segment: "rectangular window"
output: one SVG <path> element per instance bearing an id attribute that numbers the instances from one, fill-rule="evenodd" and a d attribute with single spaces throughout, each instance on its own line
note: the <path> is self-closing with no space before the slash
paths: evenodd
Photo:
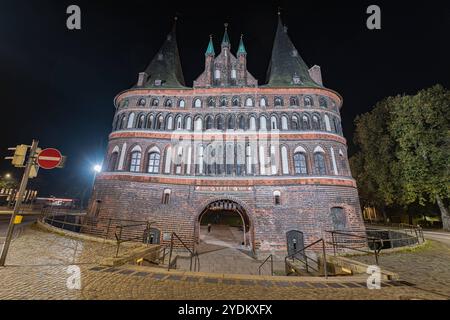
<path id="1" fill-rule="evenodd" d="M 141 157 L 141 152 L 133 152 L 131 156 L 130 169 L 131 172 L 138 172 L 140 171 Z"/>
<path id="2" fill-rule="evenodd" d="M 236 71 L 237 70 L 233 69 L 231 71 L 231 77 L 232 79 L 236 79 Z"/>

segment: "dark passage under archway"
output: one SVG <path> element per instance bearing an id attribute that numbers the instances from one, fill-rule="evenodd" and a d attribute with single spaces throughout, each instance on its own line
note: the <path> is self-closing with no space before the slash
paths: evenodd
<path id="1" fill-rule="evenodd" d="M 199 237 L 201 242 L 206 243 L 231 247 L 244 247 L 250 244 L 248 234 L 250 227 L 250 222 L 244 208 L 236 202 L 229 200 L 219 200 L 211 203 L 205 208 L 199 216 Z"/>

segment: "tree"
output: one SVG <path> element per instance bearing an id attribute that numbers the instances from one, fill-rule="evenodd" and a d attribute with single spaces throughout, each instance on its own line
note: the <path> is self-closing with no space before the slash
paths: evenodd
<path id="1" fill-rule="evenodd" d="M 357 117 L 355 121 L 356 127 L 354 138 L 354 142 L 361 150 L 349 159 L 351 164 L 352 172 L 358 183 L 358 188 L 361 199 L 361 203 L 365 206 L 373 206 L 380 210 L 386 219 L 385 207 L 394 204 L 398 197 L 399 189 L 397 183 L 397 179 L 391 165 L 395 160 L 395 142 L 392 138 L 388 130 L 389 116 L 389 108 L 394 98 L 388 98 L 379 102 L 372 111 Z"/>
<path id="2" fill-rule="evenodd" d="M 352 170 L 357 181 L 362 199 L 362 203 L 376 206 L 382 210 L 387 206 L 399 205 L 406 207 L 417 203 L 423 206 L 428 202 L 437 203 L 440 210 L 444 229 L 450 230 L 450 219 L 446 203 L 450 197 L 450 92 L 441 86 L 437 85 L 431 88 L 420 91 L 414 96 L 400 95 L 387 98 L 378 103 L 372 111 L 355 119 L 356 129 L 354 140 L 361 150 L 350 159 Z"/>
<path id="3" fill-rule="evenodd" d="M 444 229 L 450 230 L 450 218 L 445 203 L 450 197 L 450 91 L 438 85 L 431 88 L 419 91 L 416 95 L 399 97 L 390 109 L 391 117 L 389 124 L 389 131 L 396 144 L 396 156 L 397 160 L 394 164 L 394 170 L 399 173 L 401 187 L 403 191 L 399 201 L 407 205 L 417 201 L 423 206 L 427 200 L 438 204 L 441 214 Z"/>

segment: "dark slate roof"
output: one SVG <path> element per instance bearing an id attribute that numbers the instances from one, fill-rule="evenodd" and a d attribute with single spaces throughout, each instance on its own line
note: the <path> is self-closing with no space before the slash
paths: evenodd
<path id="1" fill-rule="evenodd" d="M 278 24 L 273 46 L 271 59 L 267 73 L 267 82 L 266 86 L 271 87 L 321 87 L 320 85 L 313 81 L 308 72 L 308 67 L 301 57 L 287 34 L 287 28 L 283 27 L 280 17 L 278 20 Z M 295 83 L 293 77 L 296 76 L 300 78 L 300 83 Z"/>
<path id="2" fill-rule="evenodd" d="M 176 39 L 175 24 L 172 30 L 168 35 L 162 46 L 148 66 L 145 71 L 149 77 L 143 87 L 146 88 L 185 88 L 185 83 L 180 60 Z M 162 80 L 162 84 L 159 86 L 155 84 L 155 80 Z"/>

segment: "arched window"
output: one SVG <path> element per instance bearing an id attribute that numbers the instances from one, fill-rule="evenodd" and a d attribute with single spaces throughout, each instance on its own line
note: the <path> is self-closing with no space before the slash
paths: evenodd
<path id="1" fill-rule="evenodd" d="M 231 71 L 231 77 L 232 79 L 236 79 L 236 71 L 237 70 L 233 69 Z"/>
<path id="2" fill-rule="evenodd" d="M 160 115 L 157 120 L 156 125 L 156 129 L 159 130 L 163 130 L 164 128 L 164 117 L 161 115 Z"/>
<path id="3" fill-rule="evenodd" d="M 253 100 L 251 98 L 247 98 L 246 101 L 246 106 L 248 107 L 252 107 L 253 105 Z"/>
<path id="4" fill-rule="evenodd" d="M 216 69 L 214 75 L 215 73 L 215 79 L 220 79 L 221 74 L 219 69 Z"/>
<path id="5" fill-rule="evenodd" d="M 260 105 L 261 107 L 265 107 L 267 105 L 266 100 L 266 98 L 262 97 L 260 100 Z"/>
<path id="6" fill-rule="evenodd" d="M 138 106 L 145 106 L 146 102 L 146 99 L 144 98 L 140 98 L 138 101 Z"/>
<path id="7" fill-rule="evenodd" d="M 227 125 L 227 129 L 234 129 L 235 127 L 235 118 L 232 114 L 231 116 L 229 116 Z"/>
<path id="8" fill-rule="evenodd" d="M 208 99 L 208 107 L 215 107 L 215 102 L 214 97 L 213 99 L 212 97 Z"/>
<path id="9" fill-rule="evenodd" d="M 128 128 L 132 128 L 134 124 L 134 122 L 135 114 L 133 113 L 131 113 L 128 118 L 127 127 Z"/>
<path id="10" fill-rule="evenodd" d="M 160 153 L 158 152 L 151 152 L 149 153 L 148 162 L 148 167 L 147 172 L 150 173 L 159 173 L 160 159 Z"/>
<path id="11" fill-rule="evenodd" d="M 265 116 L 261 116 L 260 119 L 260 130 L 267 130 L 267 120 Z"/>
<path id="12" fill-rule="evenodd" d="M 309 107 L 313 105 L 312 98 L 309 96 L 305 96 L 304 99 L 304 106 Z"/>
<path id="13" fill-rule="evenodd" d="M 312 120 L 312 129 L 315 130 L 320 130 L 320 124 L 319 119 L 317 115 L 313 115 Z"/>
<path id="14" fill-rule="evenodd" d="M 232 106 L 237 107 L 240 105 L 239 100 L 239 98 L 237 97 L 233 97 L 232 102 Z"/>
<path id="15" fill-rule="evenodd" d="M 331 131 L 331 127 L 330 122 L 328 115 L 325 114 L 324 117 L 326 131 Z"/>
<path id="16" fill-rule="evenodd" d="M 250 119 L 250 130 L 256 130 L 256 120 L 255 116 L 251 116 Z"/>
<path id="17" fill-rule="evenodd" d="M 158 106 L 159 104 L 159 100 L 157 98 L 153 98 L 155 99 L 152 99 L 152 106 Z"/>
<path id="18" fill-rule="evenodd" d="M 315 174 L 321 175 L 325 175 L 326 173 L 325 161 L 324 154 L 321 152 L 315 152 L 314 155 L 314 166 Z"/>
<path id="19" fill-rule="evenodd" d="M 120 152 L 116 151 L 111 154 L 108 165 L 108 171 L 110 172 L 115 171 L 117 167 L 117 162 L 119 153 Z"/>
<path id="20" fill-rule="evenodd" d="M 245 129 L 245 118 L 242 114 L 240 117 L 239 115 L 238 125 L 238 129 L 246 130 Z"/>
<path id="21" fill-rule="evenodd" d="M 149 129 L 153 129 L 154 121 L 154 116 L 152 115 L 148 115 L 147 117 L 146 128 Z"/>
<path id="22" fill-rule="evenodd" d="M 194 129 L 196 131 L 202 131 L 203 129 L 203 122 L 201 117 L 199 117 L 195 120 L 195 124 Z"/>
<path id="23" fill-rule="evenodd" d="M 172 107 L 172 100 L 170 99 L 166 99 L 165 104 L 166 107 Z"/>
<path id="24" fill-rule="evenodd" d="M 281 149 L 281 155 L 282 169 L 282 173 L 285 174 L 289 174 L 288 158 L 288 154 L 286 146 L 282 146 Z"/>
<path id="25" fill-rule="evenodd" d="M 236 144 L 236 174 L 237 176 L 241 176 L 245 174 L 245 144 L 241 141 Z"/>
<path id="26" fill-rule="evenodd" d="M 202 104 L 201 100 L 197 98 L 197 99 L 194 100 L 194 107 L 199 108 L 203 105 Z"/>
<path id="27" fill-rule="evenodd" d="M 323 108 L 327 108 L 327 102 L 325 98 L 326 97 L 321 96 L 319 99 L 319 106 Z"/>
<path id="28" fill-rule="evenodd" d="M 173 130 L 173 118 L 171 115 L 167 117 L 167 122 L 166 129 L 169 130 Z"/>
<path id="29" fill-rule="evenodd" d="M 303 175 L 307 174 L 307 166 L 306 157 L 305 153 L 301 152 L 296 152 L 294 155 L 294 171 L 296 175 Z"/>
<path id="30" fill-rule="evenodd" d="M 181 108 L 184 108 L 185 106 L 185 101 L 182 99 L 181 98 L 178 102 L 178 106 Z"/>
<path id="31" fill-rule="evenodd" d="M 274 100 L 274 106 L 281 106 L 283 105 L 283 101 L 281 97 L 276 97 Z"/>
<path id="32" fill-rule="evenodd" d="M 281 205 L 281 195 L 280 190 L 279 192 L 278 190 L 273 192 L 274 202 L 275 205 Z"/>
<path id="33" fill-rule="evenodd" d="M 127 118 L 125 114 L 123 114 L 121 120 L 120 124 L 120 128 L 118 129 L 122 129 L 126 128 L 126 120 Z"/>
<path id="34" fill-rule="evenodd" d="M 117 115 L 113 125 L 113 129 L 116 130 L 118 130 L 120 127 L 121 116 L 119 115 Z"/>
<path id="35" fill-rule="evenodd" d="M 287 116 L 283 115 L 281 119 L 282 130 L 288 130 L 288 120 Z"/>
<path id="36" fill-rule="evenodd" d="M 278 168 L 278 160 L 275 146 L 273 145 L 271 145 L 270 148 L 270 158 L 271 170 L 271 174 L 273 175 L 277 174 Z"/>
<path id="37" fill-rule="evenodd" d="M 141 114 L 138 119 L 137 124 L 137 128 L 141 129 L 144 128 L 145 120 L 145 115 Z"/>
<path id="38" fill-rule="evenodd" d="M 213 120 L 212 116 L 207 116 L 205 122 L 206 130 L 214 128 L 213 127 Z"/>
<path id="39" fill-rule="evenodd" d="M 336 117 L 333 119 L 335 130 L 335 132 L 342 135 L 342 128 L 338 119 Z"/>
<path id="40" fill-rule="evenodd" d="M 277 118 L 275 116 L 271 116 L 271 120 L 270 118 L 271 124 L 271 130 L 277 130 L 278 128 Z"/>
<path id="41" fill-rule="evenodd" d="M 299 129 L 299 125 L 297 116 L 293 116 L 292 118 L 291 125 L 291 129 L 293 130 L 297 130 Z"/>
<path id="42" fill-rule="evenodd" d="M 333 227 L 334 230 L 345 230 L 347 225 L 345 213 L 343 208 L 341 207 L 332 207 L 330 211 L 331 220 Z"/>
<path id="43" fill-rule="evenodd" d="M 182 116 L 180 115 L 178 115 L 176 119 L 176 129 L 179 130 L 183 129 L 182 122 Z"/>
<path id="44" fill-rule="evenodd" d="M 309 130 L 311 129 L 309 120 L 308 116 L 304 115 L 302 117 L 302 129 L 305 130 Z"/>
<path id="45" fill-rule="evenodd" d="M 227 99 L 224 97 L 223 96 L 220 100 L 220 106 L 222 107 L 226 107 L 227 105 Z"/>
<path id="46" fill-rule="evenodd" d="M 187 130 L 191 130 L 192 128 L 192 118 L 188 116 L 188 117 L 185 118 L 185 129 Z"/>
<path id="47" fill-rule="evenodd" d="M 293 106 L 298 106 L 298 98 L 296 97 L 290 97 L 290 105 Z"/>
<path id="48" fill-rule="evenodd" d="M 129 171 L 132 172 L 138 172 L 140 171 L 141 159 L 141 153 L 140 148 L 138 149 L 132 149 L 135 150 L 131 152 L 130 161 Z"/>
<path id="49" fill-rule="evenodd" d="M 164 189 L 163 194 L 162 200 L 162 204 L 169 204 L 170 200 L 171 190 L 169 189 Z"/>
<path id="50" fill-rule="evenodd" d="M 224 128 L 224 119 L 222 115 L 218 115 L 217 118 L 217 129 L 219 130 L 223 130 Z"/>
<path id="51" fill-rule="evenodd" d="M 127 107 L 129 104 L 129 100 L 128 99 L 124 99 L 122 103 L 121 104 L 122 107 Z"/>

